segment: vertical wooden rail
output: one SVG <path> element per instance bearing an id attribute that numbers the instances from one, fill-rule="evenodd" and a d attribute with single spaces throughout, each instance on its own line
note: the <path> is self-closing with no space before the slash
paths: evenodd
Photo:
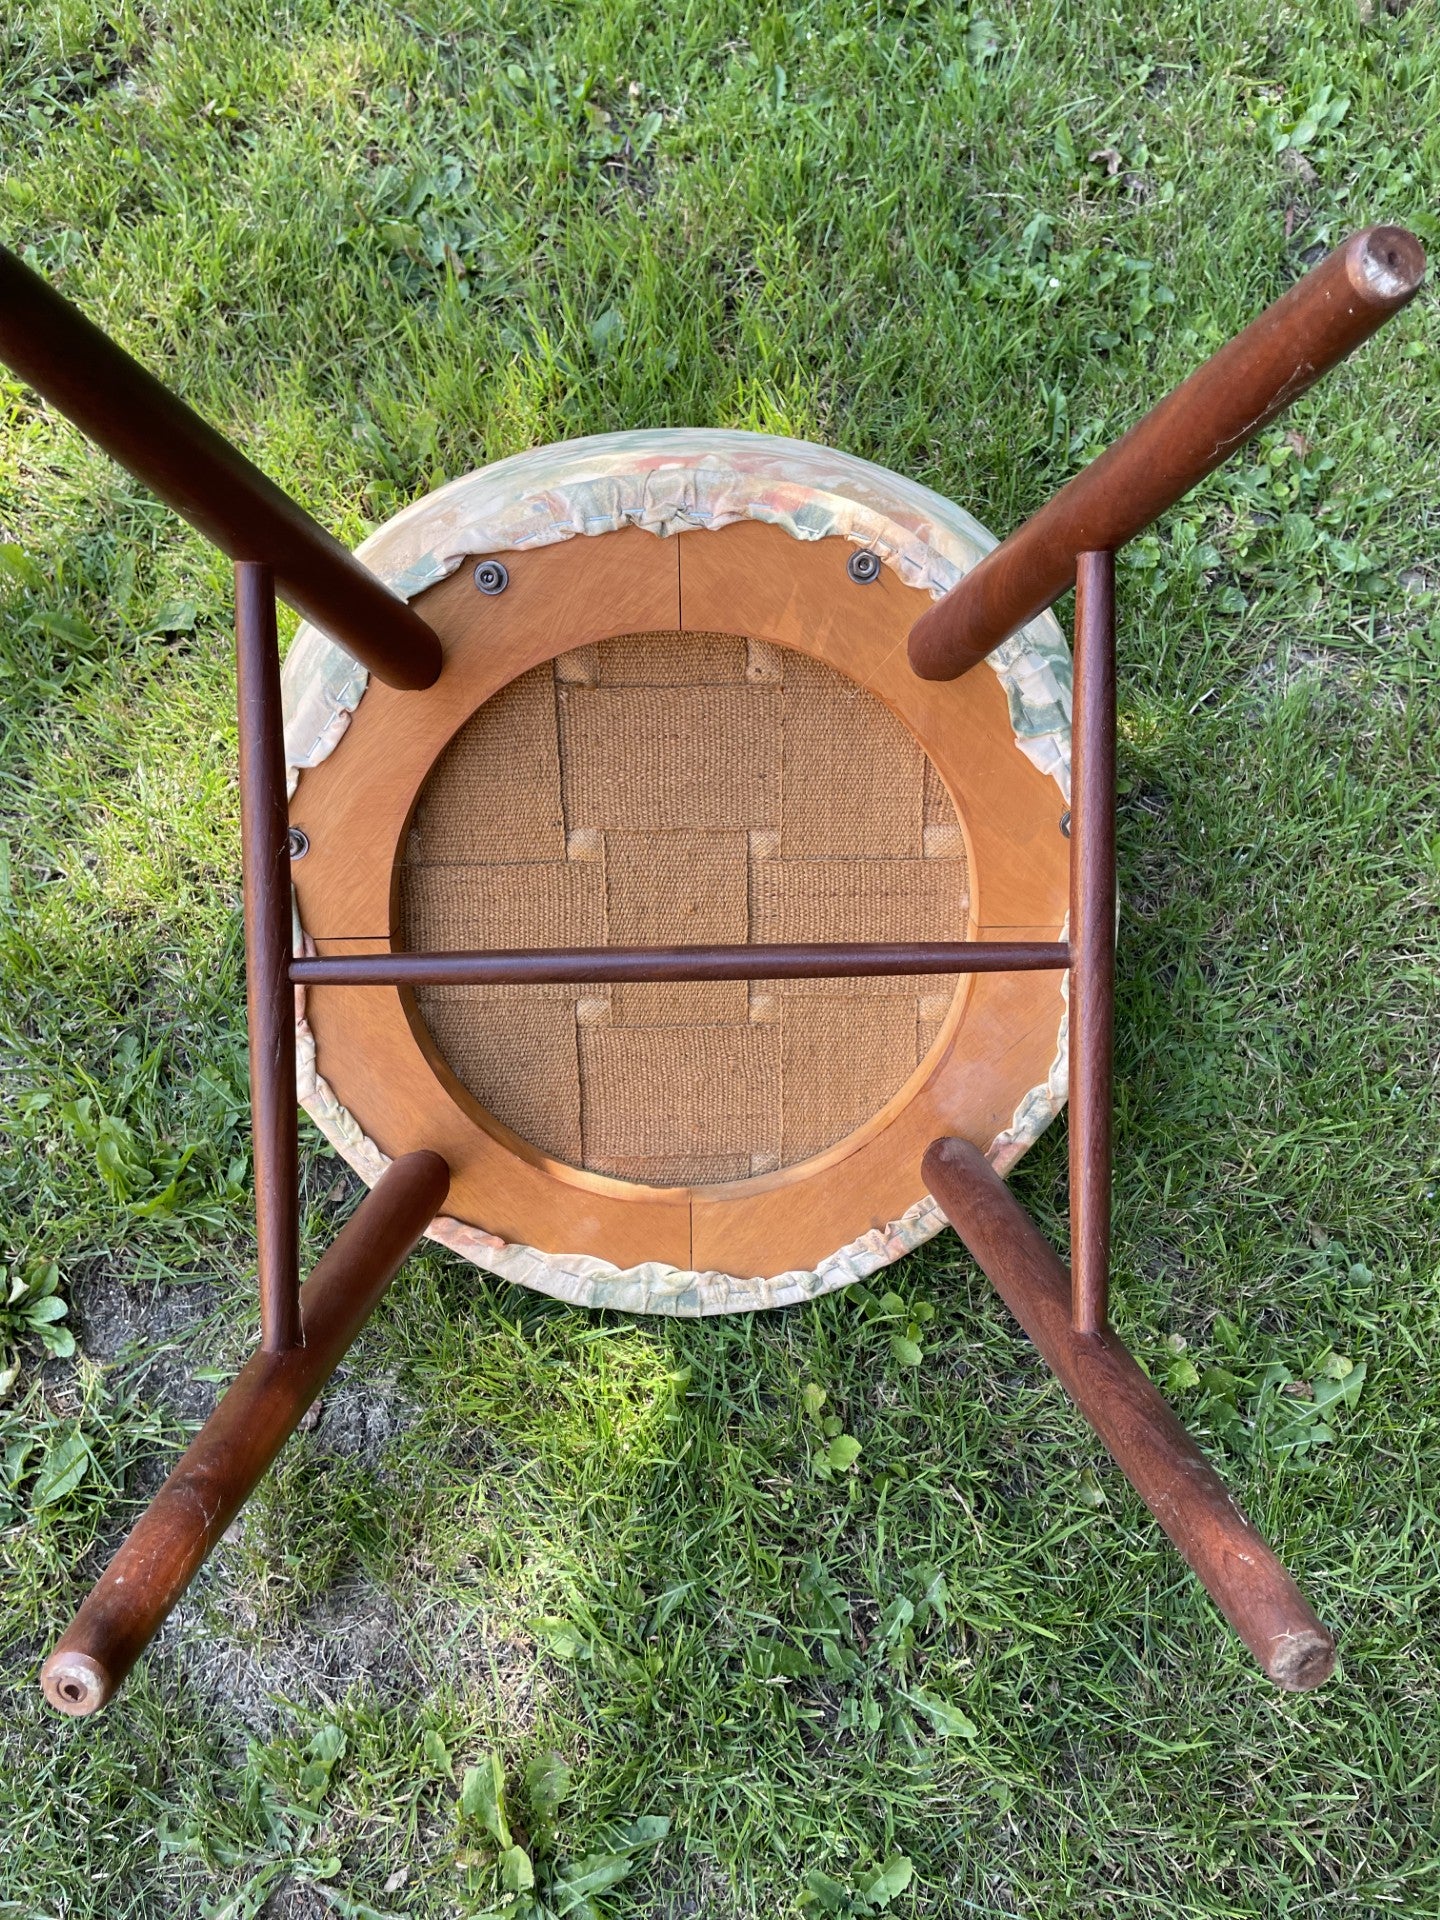
<path id="1" fill-rule="evenodd" d="M 1070 1098 L 1069 1145 L 1073 1327 L 1078 1334 L 1096 1334 L 1106 1328 L 1110 1250 L 1114 976 L 1116 928 L 1115 820 L 1116 686 L 1113 552 L 1084 552 L 1078 559 L 1075 634 L 1070 851 L 1070 938 L 1072 954 L 1069 1013 Z"/>
<path id="2" fill-rule="evenodd" d="M 245 948 L 262 1351 L 277 1354 L 301 1344 L 298 1249 L 298 1142 L 294 994 L 289 977 L 293 941 L 283 727 L 273 573 L 264 563 L 241 561 L 235 567 L 235 612 Z"/>

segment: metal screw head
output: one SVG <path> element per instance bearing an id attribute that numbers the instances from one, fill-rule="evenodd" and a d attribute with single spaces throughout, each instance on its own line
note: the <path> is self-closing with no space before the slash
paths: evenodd
<path id="1" fill-rule="evenodd" d="M 877 553 L 869 549 L 857 549 L 850 556 L 847 562 L 847 572 L 851 580 L 858 584 L 867 584 L 876 580 L 880 575 L 882 563 Z"/>
<path id="2" fill-rule="evenodd" d="M 1071 810 L 1067 808 L 1062 811 L 1059 822 L 1060 831 L 1064 837 L 1069 838 L 1071 827 Z"/>
<path id="3" fill-rule="evenodd" d="M 491 559 L 480 562 L 474 570 L 474 582 L 480 592 L 488 596 L 495 596 L 503 592 L 510 582 L 507 568 L 498 560 Z"/>
<path id="4" fill-rule="evenodd" d="M 308 853 L 310 845 L 308 835 L 299 827 L 291 827 L 288 831 L 287 841 L 289 857 L 292 861 L 302 859 Z"/>

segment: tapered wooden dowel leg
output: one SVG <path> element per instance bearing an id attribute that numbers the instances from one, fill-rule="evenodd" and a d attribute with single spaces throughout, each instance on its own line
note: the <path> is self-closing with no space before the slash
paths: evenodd
<path id="1" fill-rule="evenodd" d="M 256 1351 L 136 1525 L 41 1669 L 41 1683 L 50 1705 L 73 1717 L 94 1713 L 110 1698 L 272 1462 L 355 1338 L 421 1233 L 439 1211 L 449 1187 L 449 1169 L 438 1155 L 422 1151 L 396 1160 L 318 1262 L 301 1294 L 304 1344 L 279 1353 Z"/>
<path id="2" fill-rule="evenodd" d="M 421 690 L 435 684 L 444 662 L 437 634 L 417 613 L 196 414 L 17 258 L 0 246 L 0 356 L 23 380 L 234 560 L 265 556 L 274 566 L 283 596 L 388 685 Z"/>
<path id="3" fill-rule="evenodd" d="M 1076 1334 L 1070 1322 L 1070 1280 L 1065 1266 L 976 1146 L 952 1137 L 934 1142 L 923 1163 L 925 1181 L 970 1252 L 1154 1515 L 1271 1680 L 1285 1689 L 1302 1690 L 1323 1684 L 1335 1664 L 1335 1643 L 1266 1542 L 1241 1511 L 1173 1412 L 1113 1333 Z"/>

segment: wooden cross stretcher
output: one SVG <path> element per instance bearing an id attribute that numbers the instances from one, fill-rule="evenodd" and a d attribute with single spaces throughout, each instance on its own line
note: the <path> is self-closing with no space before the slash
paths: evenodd
<path id="1" fill-rule="evenodd" d="M 1426 266 L 1418 241 L 1397 227 L 1358 231 L 1057 494 L 916 622 L 909 640 L 910 668 L 927 681 L 966 674 L 1011 634 L 1076 586 L 1069 936 L 1059 941 L 709 946 L 305 956 L 293 951 L 287 801 L 275 611 L 277 592 L 389 687 L 417 692 L 436 683 L 443 657 L 435 631 L 238 452 L 12 255 L 0 248 L 0 358 L 234 560 L 244 902 L 261 1343 L 116 1555 L 41 1669 L 46 1699 L 64 1714 L 86 1716 L 109 1700 L 317 1395 L 447 1195 L 452 1170 L 437 1152 L 398 1157 L 300 1286 L 294 994 L 297 985 L 739 980 L 1069 970 L 1071 1267 L 1067 1268 L 972 1142 L 937 1138 L 923 1158 L 923 1179 L 968 1249 L 1267 1675 L 1284 1689 L 1314 1688 L 1332 1672 L 1335 1641 L 1108 1323 L 1112 1052 L 1115 946 L 1115 554 L 1416 294 Z"/>

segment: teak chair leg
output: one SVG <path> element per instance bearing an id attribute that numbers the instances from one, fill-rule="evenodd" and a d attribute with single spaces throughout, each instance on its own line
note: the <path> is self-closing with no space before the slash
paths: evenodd
<path id="1" fill-rule="evenodd" d="M 359 1332 L 397 1271 L 443 1203 L 449 1186 L 449 1170 L 440 1155 L 418 1151 L 394 1162 L 318 1262 L 300 1295 L 302 1343 L 279 1352 L 255 1352 L 118 1551 L 41 1670 L 41 1683 L 49 1703 L 71 1717 L 92 1714 L 110 1698 L 258 1483 Z"/>
<path id="2" fill-rule="evenodd" d="M 977 1147 L 956 1137 L 934 1142 L 922 1163 L 926 1182 L 965 1245 L 1160 1524 L 1271 1680 L 1289 1691 L 1321 1685 L 1333 1670 L 1336 1644 L 1279 1560 L 1241 1510 L 1170 1408 L 1113 1332 L 1077 1333 L 1071 1324 L 1071 1282 L 1066 1267 Z"/>

